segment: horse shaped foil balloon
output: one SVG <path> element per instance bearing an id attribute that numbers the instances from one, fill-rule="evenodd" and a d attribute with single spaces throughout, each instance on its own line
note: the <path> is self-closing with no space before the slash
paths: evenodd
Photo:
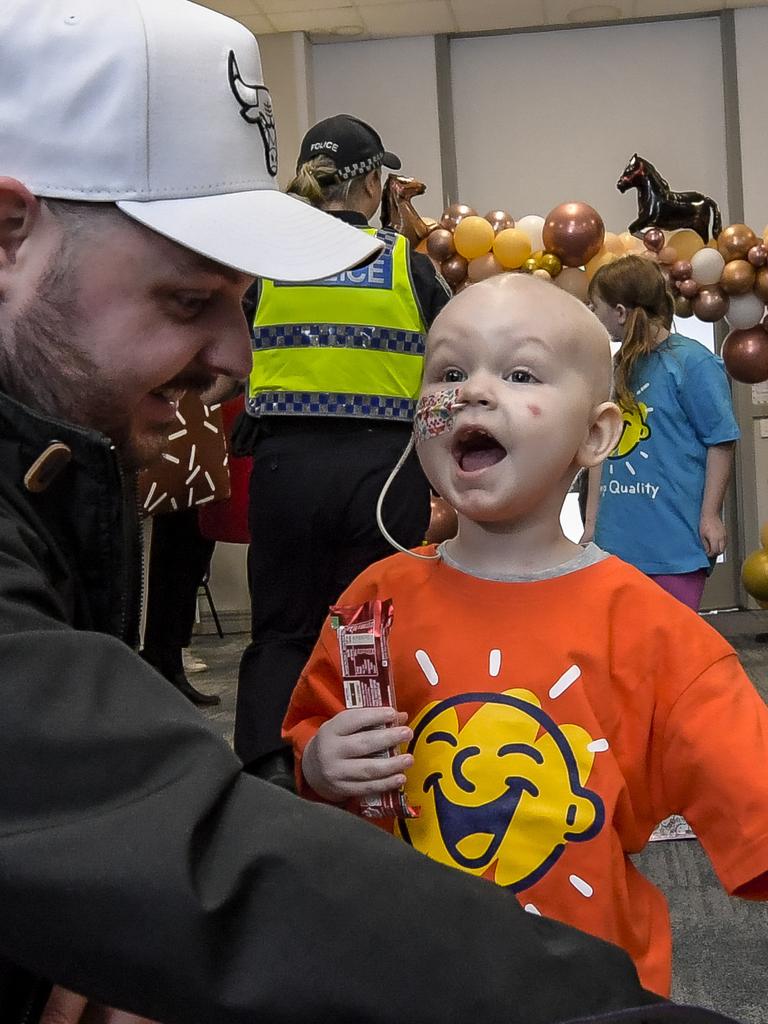
<path id="1" fill-rule="evenodd" d="M 647 227 L 652 226 L 670 230 L 689 228 L 697 232 L 706 244 L 711 236 L 716 239 L 722 228 L 720 211 L 714 200 L 696 191 L 675 192 L 671 190 L 667 182 L 650 162 L 634 153 L 617 183 L 617 189 L 623 193 L 634 187 L 638 193 L 638 217 L 628 228 L 630 233 L 637 234 Z"/>
<path id="2" fill-rule="evenodd" d="M 392 229 L 405 236 L 414 247 L 429 234 L 430 229 L 414 208 L 411 201 L 416 196 L 423 194 L 426 190 L 425 184 L 414 178 L 396 174 L 389 174 L 382 191 L 381 222 L 383 227 Z"/>

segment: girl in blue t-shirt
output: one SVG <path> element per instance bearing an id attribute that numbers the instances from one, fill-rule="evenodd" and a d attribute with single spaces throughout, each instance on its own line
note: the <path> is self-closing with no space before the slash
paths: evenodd
<path id="1" fill-rule="evenodd" d="M 591 476 L 584 536 L 640 569 L 693 609 L 698 610 L 708 571 L 726 546 L 726 530 L 720 514 L 732 466 L 734 443 L 740 434 L 733 415 L 728 383 L 722 361 L 697 341 L 670 332 L 675 304 L 659 267 L 648 259 L 630 255 L 601 268 L 591 280 L 589 294 L 591 308 L 620 346 L 614 361 L 615 398 L 624 413 L 624 429 L 617 446 L 596 476 Z"/>

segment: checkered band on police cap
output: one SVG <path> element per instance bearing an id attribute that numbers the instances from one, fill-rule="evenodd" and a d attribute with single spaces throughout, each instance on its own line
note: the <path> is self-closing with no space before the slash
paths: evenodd
<path id="1" fill-rule="evenodd" d="M 351 115 L 339 114 L 319 122 L 309 130 L 302 141 L 297 168 L 319 157 L 326 157 L 335 164 L 339 179 L 346 180 L 369 173 L 382 165 L 397 171 L 402 166 L 399 158 L 386 150 L 379 135 L 370 125 Z"/>

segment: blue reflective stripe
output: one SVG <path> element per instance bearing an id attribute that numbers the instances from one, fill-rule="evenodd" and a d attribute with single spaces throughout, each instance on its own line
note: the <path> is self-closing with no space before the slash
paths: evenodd
<path id="1" fill-rule="evenodd" d="M 259 393 L 248 398 L 248 410 L 253 416 L 270 415 L 313 415 L 387 419 L 410 423 L 413 417 L 415 402 L 407 399 L 389 396 L 334 393 L 269 391 Z"/>
<path id="2" fill-rule="evenodd" d="M 341 348 L 391 352 L 423 356 L 425 349 L 425 336 L 419 332 L 362 325 L 306 323 L 257 327 L 252 336 L 252 351 L 291 348 Z"/>

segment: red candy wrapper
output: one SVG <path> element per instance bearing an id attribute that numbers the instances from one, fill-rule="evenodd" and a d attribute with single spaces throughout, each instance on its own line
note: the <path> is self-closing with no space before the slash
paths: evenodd
<path id="1" fill-rule="evenodd" d="M 346 708 L 377 707 L 396 707 L 393 675 L 389 657 L 388 638 L 393 618 L 393 604 L 391 600 L 374 600 L 358 606 L 331 607 L 331 623 L 337 634 L 339 646 L 345 703 Z M 368 818 L 413 818 L 418 816 L 418 810 L 408 806 L 404 791 L 402 789 L 360 798 L 361 813 Z M 399 751 L 393 748 L 377 756 L 388 758 L 396 756 Z"/>

